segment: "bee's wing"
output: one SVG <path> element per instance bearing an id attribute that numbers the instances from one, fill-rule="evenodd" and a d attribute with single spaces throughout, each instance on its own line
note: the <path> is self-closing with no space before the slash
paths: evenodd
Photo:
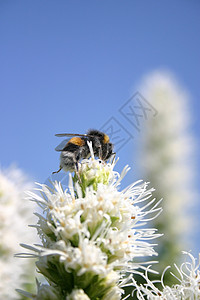
<path id="1" fill-rule="evenodd" d="M 89 136 L 86 134 L 74 134 L 66 133 L 62 133 L 60 134 L 55 134 L 55 136 L 59 137 L 70 136 L 68 137 L 74 136 L 78 136 L 82 137 Z"/>
<path id="2" fill-rule="evenodd" d="M 63 150 L 70 139 L 66 139 L 62 141 L 55 149 L 57 151 L 63 151 Z"/>
<path id="3" fill-rule="evenodd" d="M 60 134 L 55 134 L 55 136 L 60 137 L 64 137 L 66 136 L 71 137 L 75 136 L 74 137 L 78 136 L 79 137 L 92 137 L 92 135 L 84 134 L 80 134 L 62 133 Z M 63 150 L 67 143 L 70 139 L 71 138 L 67 139 L 66 139 L 61 142 L 55 149 L 57 151 L 63 151 Z"/>

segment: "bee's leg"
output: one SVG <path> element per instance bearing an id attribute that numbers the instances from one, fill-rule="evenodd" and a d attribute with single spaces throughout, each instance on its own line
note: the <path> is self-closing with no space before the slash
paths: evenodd
<path id="1" fill-rule="evenodd" d="M 77 176 L 80 183 L 81 184 L 82 183 L 81 180 L 78 168 L 78 163 L 76 160 L 75 165 L 75 172 Z"/>
<path id="2" fill-rule="evenodd" d="M 115 160 L 116 154 L 114 151 L 112 154 L 113 158 L 112 156 L 112 160 L 111 164 L 113 164 L 114 160 Z"/>
<path id="3" fill-rule="evenodd" d="M 98 138 L 94 138 L 93 148 L 94 154 L 94 156 L 96 156 L 101 160 L 103 160 L 102 146 Z"/>
<path id="4" fill-rule="evenodd" d="M 99 150 L 99 157 L 102 161 L 103 160 L 102 147 L 100 145 Z"/>
<path id="5" fill-rule="evenodd" d="M 62 167 L 60 167 L 58 171 L 51 172 L 53 173 L 51 174 L 59 173 L 62 169 Z"/>

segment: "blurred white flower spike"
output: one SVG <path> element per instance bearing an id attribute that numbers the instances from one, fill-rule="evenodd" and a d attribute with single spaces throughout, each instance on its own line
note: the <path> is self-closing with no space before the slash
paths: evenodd
<path id="1" fill-rule="evenodd" d="M 112 300 L 122 299 L 124 291 L 122 287 L 128 285 L 133 285 L 132 277 L 139 272 L 139 268 L 146 269 L 145 265 L 138 260 L 143 257 L 157 255 L 150 241 L 159 236 L 155 229 L 142 228 L 148 221 L 160 214 L 161 210 L 158 203 L 155 204 L 155 199 L 150 199 L 153 189 L 147 189 L 148 183 L 138 181 L 121 191 L 119 190 L 121 181 L 129 169 L 125 167 L 121 174 L 113 170 L 116 161 L 107 164 L 98 159 L 90 158 L 79 162 L 79 174 L 81 181 L 76 175 L 69 174 L 69 184 L 67 189 L 63 189 L 61 182 L 52 182 L 53 189 L 43 184 L 37 185 L 40 195 L 30 192 L 29 196 L 30 200 L 34 201 L 44 210 L 42 215 L 37 213 L 38 219 L 36 227 L 41 240 L 41 245 L 30 246 L 25 244 L 21 246 L 30 251 L 17 255 L 23 257 L 37 257 L 37 267 L 47 280 L 49 285 L 38 283 L 38 292 L 34 295 L 21 291 L 25 295 L 32 299 L 65 300 L 93 299 Z"/>
<path id="2" fill-rule="evenodd" d="M 35 269 L 33 261 L 17 259 L 13 255 L 20 250 L 19 243 L 22 242 L 22 239 L 28 243 L 33 243 L 37 240 L 33 230 L 33 235 L 31 234 L 31 230 L 27 228 L 29 223 L 32 223 L 34 219 L 33 213 L 32 213 L 35 208 L 35 204 L 28 201 L 25 197 L 25 190 L 31 189 L 32 185 L 30 182 L 22 172 L 22 171 L 14 167 L 6 170 L 0 170 L 0 279 L 0 291 L 1 299 L 7 299 L 12 300 L 21 299 L 20 295 L 15 291 L 16 287 L 24 287 L 23 277 L 28 271 L 28 277 L 26 281 L 34 283 Z"/>
<path id="3" fill-rule="evenodd" d="M 176 79 L 171 73 L 158 71 L 149 74 L 142 82 L 140 89 L 145 96 L 158 111 L 156 118 L 150 118 L 145 122 L 140 136 L 141 140 L 139 151 L 139 156 L 136 162 L 139 161 L 138 167 L 142 176 L 146 180 L 150 181 L 156 190 L 155 195 L 157 199 L 163 198 L 162 206 L 163 210 L 163 215 L 153 221 L 155 227 L 162 230 L 163 236 L 160 240 L 158 249 L 159 257 L 158 271 L 162 272 L 165 267 L 179 261 L 180 254 L 182 249 L 191 249 L 191 244 L 188 233 L 191 234 L 195 228 L 194 216 L 191 212 L 197 198 L 195 184 L 195 139 L 191 133 L 190 120 L 191 119 L 188 93 L 178 84 Z"/>

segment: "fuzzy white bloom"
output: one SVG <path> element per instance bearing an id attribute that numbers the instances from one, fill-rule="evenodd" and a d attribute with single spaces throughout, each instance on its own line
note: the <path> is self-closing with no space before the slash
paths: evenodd
<path id="1" fill-rule="evenodd" d="M 88 300 L 90 299 L 85 292 L 81 289 L 76 289 L 68 296 L 67 296 L 66 300 Z"/>
<path id="2" fill-rule="evenodd" d="M 163 289 L 162 291 L 158 289 L 154 283 L 149 280 L 147 272 L 145 278 L 147 283 L 138 287 L 137 294 L 137 298 L 141 300 L 147 299 L 152 300 L 185 300 L 200 299 L 200 258 L 197 264 L 194 257 L 190 253 L 184 252 L 183 253 L 188 255 L 191 261 L 191 262 L 186 261 L 178 268 L 176 264 L 175 265 L 178 275 L 171 273 L 176 279 L 178 283 L 170 287 L 165 285 L 163 277 L 164 277 L 164 272 L 162 277 L 161 282 Z"/>
<path id="3" fill-rule="evenodd" d="M 28 243 L 33 243 L 36 239 L 36 235 L 34 239 L 34 230 L 32 238 L 31 234 L 31 230 L 27 228 L 29 222 L 32 223 L 34 218 L 31 218 L 33 209 L 34 209 L 35 205 L 26 200 L 25 197 L 24 191 L 31 188 L 32 184 L 27 179 L 25 175 L 18 169 L 13 167 L 7 170 L 1 170 L 0 173 L 0 279 L 0 294 L 3 299 L 20 299 L 20 296 L 16 293 L 15 289 L 20 286 L 21 288 L 24 281 L 23 277 L 29 267 L 29 277 L 34 276 L 34 265 L 28 261 L 14 258 L 14 254 L 20 251 L 19 243 L 22 242 L 22 239 Z"/>
<path id="4" fill-rule="evenodd" d="M 188 101 L 188 94 L 177 83 L 174 77 L 169 73 L 157 71 L 144 78 L 140 91 L 147 100 L 158 112 L 155 118 L 150 118 L 144 122 L 144 127 L 141 132 L 142 142 L 140 153 L 141 157 L 139 166 L 142 170 L 142 176 L 147 180 L 149 180 L 156 190 L 155 194 L 157 198 L 162 197 L 164 202 L 162 202 L 163 212 L 161 216 L 155 220 L 154 225 L 156 228 L 161 229 L 164 235 L 160 242 L 161 251 L 164 253 L 161 259 L 163 264 L 161 269 L 167 265 L 172 263 L 183 248 L 183 240 L 186 244 L 186 234 L 192 231 L 192 224 L 194 224 L 194 220 L 189 211 L 193 204 L 196 198 L 194 191 L 193 181 L 194 177 L 194 141 L 189 131 L 190 115 Z"/>
<path id="5" fill-rule="evenodd" d="M 131 185 L 126 189 L 119 191 L 120 182 L 130 168 L 125 167 L 121 175 L 113 170 L 115 163 L 107 164 L 93 158 L 79 162 L 79 180 L 75 174 L 74 179 L 69 173 L 69 182 L 68 189 L 63 190 L 60 182 L 52 182 L 53 189 L 41 183 L 38 189 L 41 195 L 30 192 L 29 196 L 31 200 L 36 202 L 43 210 L 43 215 L 37 214 L 38 220 L 37 229 L 43 245 L 34 246 L 22 245 L 33 253 L 21 253 L 20 255 L 26 257 L 38 257 L 37 266 L 40 271 L 57 290 L 60 295 L 57 299 L 79 299 L 79 294 L 84 293 L 89 299 L 120 300 L 123 292 L 121 288 L 123 282 L 129 281 L 123 279 L 127 272 L 138 273 L 139 267 L 146 268 L 139 263 L 138 258 L 156 255 L 153 246 L 149 241 L 158 236 L 155 229 L 141 228 L 148 220 L 157 216 L 161 210 L 155 203 L 155 199 L 150 200 L 153 189 L 147 190 L 147 183 L 139 181 Z M 36 294 L 34 299 L 41 299 Z"/>

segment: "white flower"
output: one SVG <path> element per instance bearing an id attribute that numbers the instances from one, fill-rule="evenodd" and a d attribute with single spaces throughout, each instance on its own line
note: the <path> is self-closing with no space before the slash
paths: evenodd
<path id="1" fill-rule="evenodd" d="M 0 278 L 1 276 L 0 285 L 0 291 L 1 297 L 11 299 L 18 299 L 18 295 L 15 290 L 18 287 L 23 287 L 23 277 L 29 268 L 30 277 L 26 280 L 30 280 L 32 275 L 34 277 L 34 267 L 30 261 L 14 258 L 14 254 L 20 251 L 19 243 L 23 240 L 27 243 L 32 243 L 36 241 L 36 237 L 33 231 L 31 236 L 31 230 L 27 228 L 30 221 L 33 222 L 33 213 L 34 205 L 25 199 L 24 191 L 31 188 L 31 184 L 23 173 L 18 169 L 13 167 L 11 168 L 0 172 Z"/>
<path id="2" fill-rule="evenodd" d="M 82 289 L 76 289 L 68 296 L 67 296 L 66 300 L 90 300 L 90 299 L 87 295 L 87 293 L 86 295 Z"/>
<path id="3" fill-rule="evenodd" d="M 146 285 L 139 285 L 137 293 L 138 299 L 144 300 L 147 295 L 147 299 L 154 300 L 179 300 L 200 299 L 200 260 L 197 264 L 195 259 L 190 253 L 182 252 L 187 255 L 188 255 L 192 262 L 183 262 L 179 269 L 175 263 L 175 265 L 178 275 L 171 274 L 176 278 L 179 283 L 174 285 L 171 287 L 165 285 L 163 277 L 164 277 L 164 272 L 162 277 L 161 282 L 163 290 L 159 290 L 154 283 L 149 280 L 147 273 L 145 277 L 146 281 Z"/>
<path id="4" fill-rule="evenodd" d="M 54 285 L 60 287 L 58 291 L 62 291 L 62 296 L 70 297 L 71 290 L 84 290 L 89 298 L 114 299 L 120 299 L 122 293 L 121 284 L 124 276 L 127 272 L 136 273 L 141 265 L 138 261 L 139 257 L 156 255 L 150 240 L 158 236 L 155 229 L 139 228 L 148 221 L 160 213 L 161 209 L 154 203 L 155 199 L 150 200 L 152 189 L 147 191 L 147 183 L 137 182 L 119 192 L 120 182 L 128 170 L 126 166 L 121 175 L 113 170 L 114 164 L 106 164 L 92 158 L 79 163 L 79 172 L 81 183 L 75 174 L 74 184 L 69 173 L 69 189 L 63 190 L 60 182 L 52 182 L 53 189 L 41 184 L 39 188 L 41 196 L 29 192 L 29 198 L 43 208 L 44 215 L 37 214 L 39 220 L 36 226 L 43 245 L 30 246 L 22 245 L 35 253 L 20 254 L 23 256 L 38 256 L 37 266 L 41 273 Z M 146 203 L 141 207 L 142 202 Z"/>

